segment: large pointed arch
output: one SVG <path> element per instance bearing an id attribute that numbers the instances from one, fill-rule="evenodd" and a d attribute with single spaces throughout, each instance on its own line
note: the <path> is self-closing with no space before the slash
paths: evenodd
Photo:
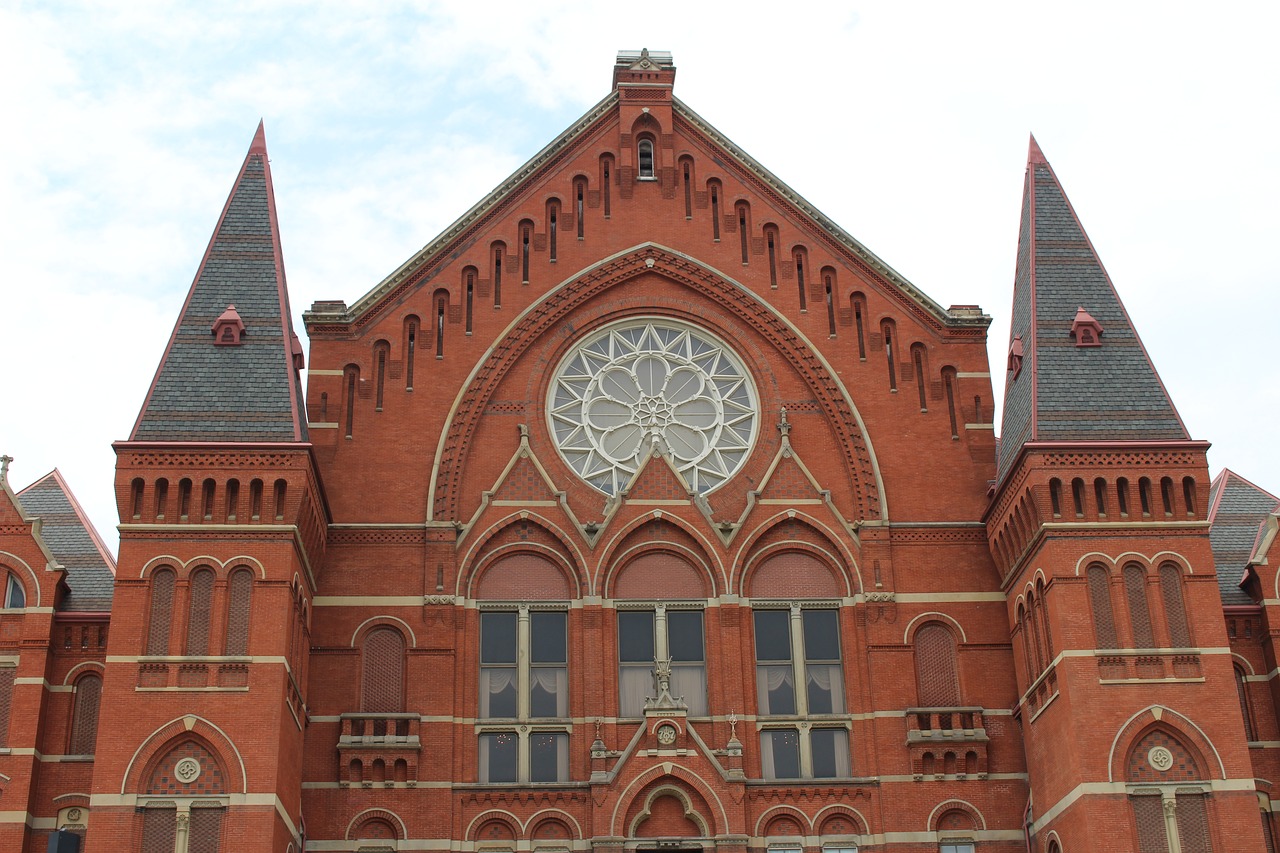
<path id="1" fill-rule="evenodd" d="M 461 508 L 458 503 L 466 461 L 483 412 L 502 380 L 526 351 L 546 335 L 562 330 L 568 317 L 585 302 L 612 287 L 653 271 L 714 301 L 719 308 L 757 330 L 782 355 L 811 390 L 820 410 L 846 439 L 840 443 L 852 485 L 856 517 L 861 520 L 880 520 L 888 517 L 880 471 L 863 421 L 838 374 L 796 326 L 747 288 L 722 273 L 672 249 L 650 242 L 622 251 L 582 271 L 555 288 L 524 311 L 495 340 L 454 399 L 434 457 L 428 500 L 429 519 L 458 518 Z"/>

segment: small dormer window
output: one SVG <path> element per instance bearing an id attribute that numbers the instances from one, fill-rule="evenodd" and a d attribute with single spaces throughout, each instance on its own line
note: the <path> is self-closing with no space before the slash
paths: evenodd
<path id="1" fill-rule="evenodd" d="M 1100 324 L 1081 306 L 1078 310 L 1073 321 L 1070 334 L 1074 338 L 1076 347 L 1100 347 L 1103 330 Z"/>
<path id="2" fill-rule="evenodd" d="M 1016 335 L 1010 345 L 1008 356 L 1007 369 L 1012 372 L 1012 379 L 1016 379 L 1021 372 L 1024 355 L 1024 347 L 1021 335 Z"/>
<path id="3" fill-rule="evenodd" d="M 10 574 L 7 578 L 5 597 L 5 607 L 11 609 L 20 609 L 25 608 L 25 591 L 22 585 L 14 575 Z"/>
<path id="4" fill-rule="evenodd" d="M 653 141 L 649 139 L 641 139 L 638 143 L 638 177 L 641 179 L 655 179 L 655 172 L 654 149 Z"/>
<path id="5" fill-rule="evenodd" d="M 228 305 L 227 309 L 215 320 L 212 329 L 215 345 L 222 346 L 237 346 L 241 344 L 245 330 L 245 326 L 234 305 Z"/>

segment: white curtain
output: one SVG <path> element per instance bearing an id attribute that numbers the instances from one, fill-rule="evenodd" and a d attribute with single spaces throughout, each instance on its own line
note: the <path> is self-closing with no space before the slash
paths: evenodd
<path id="1" fill-rule="evenodd" d="M 809 713 L 844 713 L 844 697 L 842 673 L 840 665 L 836 664 L 825 665 L 808 663 L 806 667 L 808 683 Z"/>
<path id="2" fill-rule="evenodd" d="M 688 715 L 693 716 L 705 716 L 707 712 L 707 688 L 705 668 L 701 663 L 694 665 L 676 665 L 672 666 L 671 693 L 676 698 L 683 697 L 688 706 Z"/>
<path id="3" fill-rule="evenodd" d="M 771 732 L 767 730 L 760 733 L 760 743 L 762 763 L 762 774 L 765 779 L 772 779 L 777 778 L 775 767 L 773 749 L 773 741 Z"/>
<path id="4" fill-rule="evenodd" d="M 540 712 L 545 703 L 539 701 L 531 701 L 531 716 L 543 716 L 566 717 L 568 713 L 567 667 L 536 667 L 531 670 L 531 691 L 536 698 L 541 693 L 554 698 L 554 706 L 549 714 Z"/>
<path id="5" fill-rule="evenodd" d="M 759 714 L 795 713 L 794 698 L 794 673 L 792 667 L 788 665 L 757 665 L 757 686 L 759 709 Z M 779 694 L 777 702 L 770 702 L 771 695 L 785 687 L 785 695 L 790 696 L 790 708 L 783 704 L 783 696 Z"/>
<path id="6" fill-rule="evenodd" d="M 653 693 L 651 665 L 642 665 L 624 665 L 620 667 L 620 715 L 626 717 L 642 716 L 645 698 Z"/>
<path id="7" fill-rule="evenodd" d="M 516 713 L 514 695 L 517 673 L 516 669 L 511 667 L 493 668 L 485 667 L 480 669 L 480 719 L 493 718 L 493 710 L 504 710 L 503 717 L 514 717 Z M 509 690 L 512 697 L 503 697 Z"/>

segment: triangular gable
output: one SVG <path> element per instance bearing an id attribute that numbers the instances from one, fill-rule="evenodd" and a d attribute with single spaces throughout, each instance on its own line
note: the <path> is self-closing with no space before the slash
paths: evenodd
<path id="1" fill-rule="evenodd" d="M 17 499 L 27 513 L 41 520 L 40 535 L 56 562 L 67 570 L 66 580 L 70 593 L 60 603 L 60 609 L 81 612 L 110 610 L 112 601 L 115 570 L 115 560 L 58 470 L 54 470 L 17 494 Z"/>
<path id="2" fill-rule="evenodd" d="M 1010 352 L 1021 344 L 1021 363 L 1008 362 L 999 471 L 1002 478 L 1027 441 L 1141 441 L 1186 440 L 1190 438 L 1134 327 L 1121 300 L 1054 173 L 1033 137 L 1030 143 L 1022 210 L 1010 337 Z M 1093 322 L 1082 328 L 1081 314 Z"/>
<path id="3" fill-rule="evenodd" d="M 692 501 L 693 491 L 683 477 L 675 468 L 670 457 L 661 453 L 651 453 L 642 460 L 640 465 L 627 487 L 621 491 L 622 500 L 629 503 L 656 501 L 668 502 L 673 501 L 687 503 Z"/>
<path id="4" fill-rule="evenodd" d="M 617 88 L 595 105 L 450 226 L 349 307 L 340 302 L 317 302 L 304 316 L 310 328 L 326 331 L 353 326 L 360 329 L 375 320 L 382 308 L 398 303 L 406 294 L 429 281 L 493 221 L 524 200 L 525 190 L 608 129 L 616 130 L 621 100 Z M 989 316 L 967 312 L 956 315 L 941 306 L 840 227 L 676 97 L 669 96 L 674 130 L 687 135 L 690 140 L 703 146 L 718 167 L 729 170 L 771 204 L 781 206 L 801 229 L 807 225 L 816 239 L 844 252 L 847 260 L 870 279 L 882 283 L 887 297 L 896 298 L 908 313 L 935 327 L 965 327 L 984 332 L 990 322 Z"/>
<path id="5" fill-rule="evenodd" d="M 492 493 L 491 502 L 506 503 L 545 502 L 558 502 L 559 495 L 529 454 L 518 454 L 509 470 L 504 473 Z"/>
<path id="6" fill-rule="evenodd" d="M 131 436 L 133 441 L 262 442 L 304 442 L 307 437 L 299 375 L 302 351 L 292 328 L 265 136 L 260 124 L 200 265 Z M 243 336 L 215 337 L 215 330 L 235 332 L 218 321 L 231 312 L 243 323 Z"/>

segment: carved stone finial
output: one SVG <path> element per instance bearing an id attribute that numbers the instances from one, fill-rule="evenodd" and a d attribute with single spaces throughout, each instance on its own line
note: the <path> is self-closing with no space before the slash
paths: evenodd
<path id="1" fill-rule="evenodd" d="M 7 480 L 9 464 L 13 461 L 13 457 L 7 455 L 0 455 L 0 480 Z"/>
<path id="2" fill-rule="evenodd" d="M 789 434 L 791 430 L 791 426 L 787 419 L 787 413 L 785 407 L 781 407 L 780 420 L 778 426 L 779 431 L 784 439 L 789 438 Z"/>
<path id="3" fill-rule="evenodd" d="M 728 721 L 730 728 L 730 740 L 736 740 L 736 728 L 738 721 L 736 711 L 731 711 L 728 717 Z"/>
<path id="4" fill-rule="evenodd" d="M 654 681 L 656 696 L 646 698 L 645 708 L 659 710 L 688 709 L 682 697 L 674 697 L 671 693 L 671 674 L 672 660 L 668 657 L 667 659 L 654 661 L 653 677 Z"/>
<path id="5" fill-rule="evenodd" d="M 528 441 L 530 433 L 527 424 L 521 423 L 516 426 L 518 426 L 519 434 L 522 442 Z"/>

